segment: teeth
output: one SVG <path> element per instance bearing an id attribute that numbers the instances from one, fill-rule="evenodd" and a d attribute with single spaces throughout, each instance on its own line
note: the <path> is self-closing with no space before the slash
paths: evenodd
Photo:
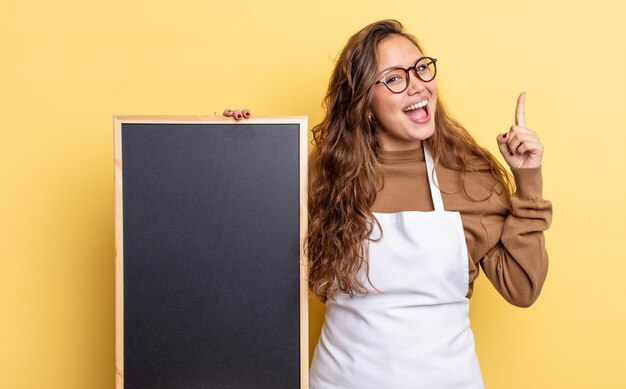
<path id="1" fill-rule="evenodd" d="M 407 107 L 403 109 L 404 112 L 408 111 L 423 107 L 427 105 L 428 104 L 428 100 L 425 100 Z"/>

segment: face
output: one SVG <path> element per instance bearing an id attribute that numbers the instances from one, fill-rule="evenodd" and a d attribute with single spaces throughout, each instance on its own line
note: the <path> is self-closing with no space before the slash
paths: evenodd
<path id="1" fill-rule="evenodd" d="M 374 91 L 369 109 L 375 120 L 376 131 L 382 144 L 383 149 L 391 151 L 404 150 L 421 147 L 421 142 L 431 136 L 435 129 L 435 115 L 437 99 L 436 79 L 423 83 L 411 69 L 409 87 L 402 93 L 394 94 L 382 83 L 374 85 Z M 408 68 L 414 65 L 423 55 L 417 47 L 408 39 L 399 35 L 393 35 L 380 42 L 377 49 L 378 61 L 376 80 L 383 78 L 387 70 L 398 67 Z"/>

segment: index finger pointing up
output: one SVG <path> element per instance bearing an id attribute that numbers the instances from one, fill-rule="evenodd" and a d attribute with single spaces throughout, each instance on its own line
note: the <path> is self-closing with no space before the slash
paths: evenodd
<path id="1" fill-rule="evenodd" d="M 525 127 L 525 96 L 526 92 L 522 92 L 519 96 L 517 102 L 515 117 L 515 123 L 520 126 Z"/>

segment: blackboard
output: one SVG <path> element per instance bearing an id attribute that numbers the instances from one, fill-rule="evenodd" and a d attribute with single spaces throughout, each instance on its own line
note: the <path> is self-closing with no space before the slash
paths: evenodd
<path id="1" fill-rule="evenodd" d="M 114 120 L 115 134 L 116 228 L 116 388 L 133 389 L 215 388 L 220 389 L 292 389 L 308 387 L 308 348 L 306 263 L 302 249 L 306 222 L 306 177 L 307 117 L 254 118 L 241 122 L 221 117 L 116 116 Z"/>

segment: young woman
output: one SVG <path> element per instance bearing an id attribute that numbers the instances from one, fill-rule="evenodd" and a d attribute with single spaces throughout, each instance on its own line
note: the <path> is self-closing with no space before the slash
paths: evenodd
<path id="1" fill-rule="evenodd" d="M 313 129 L 315 148 L 311 156 L 309 212 L 310 216 L 307 246 L 310 268 L 309 284 L 313 293 L 326 303 L 326 317 L 310 369 L 310 389 L 444 389 L 483 388 L 482 380 L 468 318 L 469 300 L 479 267 L 505 299 L 516 306 L 528 307 L 538 298 L 547 272 L 548 261 L 543 234 L 551 219 L 551 204 L 542 198 L 541 161 L 544 149 L 535 132 L 524 126 L 524 93 L 518 99 L 514 127 L 497 137 L 498 146 L 514 176 L 516 192 L 505 168 L 485 149 L 479 146 L 462 126 L 447 113 L 436 88 L 437 60 L 426 55 L 414 37 L 404 32 L 399 21 L 385 20 L 371 24 L 352 36 L 341 53 L 330 80 L 325 103 L 326 113 L 322 122 Z"/>

